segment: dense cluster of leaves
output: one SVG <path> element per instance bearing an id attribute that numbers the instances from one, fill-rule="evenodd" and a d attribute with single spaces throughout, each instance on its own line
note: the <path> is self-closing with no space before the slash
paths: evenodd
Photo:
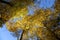
<path id="1" fill-rule="evenodd" d="M 18 20 L 14 23 L 14 22 L 7 22 L 7 28 L 8 28 L 8 30 L 9 30 L 13 32 L 19 29 L 23 29 L 25 31 L 25 34 L 27 32 L 26 36 L 27 35 L 27 38 L 28 36 L 30 37 L 30 36 L 34 36 L 35 34 L 44 40 L 47 39 L 46 40 L 49 40 L 50 39 L 50 40 L 57 40 L 57 39 L 55 39 L 55 37 L 54 34 L 52 34 L 52 32 L 48 31 L 51 30 L 51 27 L 56 24 L 55 22 L 57 20 L 53 21 L 54 19 L 56 19 L 57 16 L 58 16 L 58 13 L 57 14 L 55 13 L 56 11 L 55 12 L 51 12 L 51 10 L 48 9 L 47 10 L 43 10 L 41 9 L 35 12 L 35 14 L 31 16 L 31 15 L 28 15 L 22 18 L 22 20 Z M 46 38 L 43 39 L 43 36 L 42 35 L 45 35 Z M 43 34 L 42 31 L 48 34 Z M 51 19 L 51 17 L 49 17 L 53 15 L 53 18 Z M 29 35 L 27 35 L 28 34 L 28 32 L 30 33 L 30 36 Z M 48 22 L 47 24 L 43 22 Z M 43 30 L 46 30 L 47 32 L 43 31 Z M 18 17 L 17 15 L 16 17 Z M 52 20 L 52 22 L 50 20 Z M 49 23 L 49 21 L 51 22 Z M 47 37 L 49 37 L 48 39 Z M 41 31 L 39 32 L 39 31 Z M 56 15 L 55 15 L 56 14 Z M 54 23 L 55 23 L 55 24 Z M 47 29 L 48 28 L 48 29 Z M 40 33 L 41 33 L 41 34 Z M 52 35 L 51 34 L 52 34 Z M 48 35 L 48 36 L 47 35 Z M 47 37 L 46 36 L 47 36 Z M 54 37 L 53 37 L 54 36 Z M 50 38 L 51 38 L 51 39 Z"/>
<path id="2" fill-rule="evenodd" d="M 15 13 L 20 11 L 20 10 L 24 11 L 24 9 L 27 9 L 27 5 L 30 4 L 32 4 L 33 1 L 31 0 L 30 1 L 26 0 L 12 0 L 9 2 L 2 0 L 0 0 L 0 17 L 3 21 L 3 23 L 4 23 L 9 20 L 9 19 L 15 15 L 17 14 Z M 22 14 L 21 12 L 20 14 Z M 2 26 L 1 24 L 0 26 Z M 27 1 L 28 1 L 28 2 L 27 3 Z M 11 5 L 12 5 L 12 6 L 11 7 Z"/>

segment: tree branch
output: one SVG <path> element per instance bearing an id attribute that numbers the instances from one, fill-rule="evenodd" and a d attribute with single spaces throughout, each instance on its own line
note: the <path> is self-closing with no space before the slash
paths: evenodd
<path id="1" fill-rule="evenodd" d="M 14 5 L 9 2 L 2 0 L 0 0 L 1 3 L 3 3 L 7 4 L 11 6 L 12 6 Z"/>

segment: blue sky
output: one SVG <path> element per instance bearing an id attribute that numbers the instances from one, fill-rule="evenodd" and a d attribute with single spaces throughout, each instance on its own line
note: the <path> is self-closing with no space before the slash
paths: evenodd
<path id="1" fill-rule="evenodd" d="M 46 9 L 47 8 L 51 8 L 54 3 L 54 0 L 35 0 L 35 6 L 38 8 L 42 8 Z M 3 28 L 0 28 L 0 40 L 16 40 L 16 38 L 11 35 L 9 31 L 5 28 L 5 25 L 3 25 Z M 33 7 L 29 7 L 28 10 L 29 10 L 29 14 L 35 13 L 34 12 L 35 9 Z"/>
<path id="2" fill-rule="evenodd" d="M 54 8 L 53 7 L 55 6 L 53 6 L 55 1 L 56 0 L 35 0 L 34 3 L 35 3 L 34 6 L 28 6 L 29 14 L 33 14 L 36 8 L 41 9 L 41 8 L 44 9 L 51 8 L 49 9 L 54 10 Z M 34 7 L 35 7 L 35 8 L 34 9 Z"/>
<path id="3" fill-rule="evenodd" d="M 16 38 L 14 38 L 6 28 L 6 25 L 3 25 L 3 28 L 0 28 L 0 40 L 16 40 Z"/>

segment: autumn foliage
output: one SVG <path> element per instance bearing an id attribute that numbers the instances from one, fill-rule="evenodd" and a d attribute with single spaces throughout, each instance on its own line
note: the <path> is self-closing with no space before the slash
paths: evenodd
<path id="1" fill-rule="evenodd" d="M 5 14 L 0 14 L 3 15 L 0 18 L 2 18 L 3 21 L 4 21 L 5 24 L 5 23 L 8 30 L 11 32 L 16 32 L 18 30 L 22 29 L 24 32 L 23 32 L 22 40 L 28 40 L 28 38 L 33 37 L 33 36 L 36 36 L 40 38 L 39 40 L 41 39 L 41 40 L 57 40 L 60 39 L 60 30 L 59 30 L 60 28 L 59 27 L 60 27 L 60 25 L 57 24 L 60 22 L 60 16 L 59 15 L 60 15 L 60 9 L 59 9 L 60 4 L 58 3 L 58 1 L 60 2 L 59 0 L 56 1 L 56 3 L 55 3 L 55 8 L 53 12 L 51 9 L 37 9 L 37 10 L 35 10 L 34 15 L 28 15 L 28 8 L 27 7 L 28 5 L 33 5 L 34 6 L 33 1 L 31 0 L 31 1 L 28 1 L 28 0 L 23 0 L 21 1 L 21 0 L 18 0 L 16 1 L 16 0 L 11 1 L 11 3 L 13 3 L 15 5 L 12 7 L 9 6 L 9 8 L 6 6 L 7 9 L 3 10 L 3 12 L 0 12 Z M 18 19 L 15 22 L 13 22 L 14 19 Z M 26 38 L 24 38 L 25 36 Z M 20 3 L 20 2 L 22 2 Z M 24 4 L 23 3 L 24 2 Z M 32 3 L 30 4 L 30 3 Z M 1 10 L 2 11 L 2 9 Z M 7 10 L 5 11 L 5 10 Z M 7 12 L 9 12 L 7 13 Z M 13 2 L 14 2 L 14 3 Z M 25 5 L 24 5 L 25 4 Z M 9 14 L 8 13 L 9 13 Z M 58 27 L 59 26 L 59 27 Z"/>

